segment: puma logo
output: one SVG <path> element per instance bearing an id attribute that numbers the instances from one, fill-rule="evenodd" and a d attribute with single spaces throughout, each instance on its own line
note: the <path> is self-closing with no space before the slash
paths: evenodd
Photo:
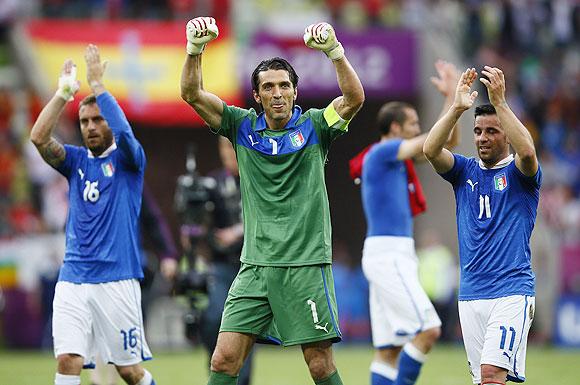
<path id="1" fill-rule="evenodd" d="M 326 322 L 324 326 L 322 326 L 317 324 L 313 325 L 315 326 L 315 329 L 320 330 L 324 330 L 327 334 L 329 331 L 327 329 L 328 322 L 327 324 Z"/>
<path id="2" fill-rule="evenodd" d="M 511 356 L 509 355 L 505 352 L 503 352 L 503 356 L 504 354 L 508 359 L 509 360 L 511 361 Z"/>
<path id="3" fill-rule="evenodd" d="M 252 146 L 255 146 L 253 145 L 258 144 L 258 142 L 254 142 L 253 138 L 251 134 L 248 135 L 248 136 L 250 140 Z"/>
<path id="4" fill-rule="evenodd" d="M 80 176 L 81 180 L 84 179 L 84 174 L 80 168 L 79 167 L 78 172 Z"/>
<path id="5" fill-rule="evenodd" d="M 469 180 L 468 178 L 467 183 L 471 186 L 471 190 L 473 193 L 475 186 L 476 185 L 478 184 L 478 182 L 473 183 L 470 178 Z"/>

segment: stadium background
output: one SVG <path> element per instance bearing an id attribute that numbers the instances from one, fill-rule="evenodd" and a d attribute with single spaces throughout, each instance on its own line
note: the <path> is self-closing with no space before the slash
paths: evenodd
<path id="1" fill-rule="evenodd" d="M 333 144 L 326 171 L 333 225 L 335 264 L 341 324 L 347 340 L 359 343 L 357 352 L 370 360 L 369 332 L 364 282 L 358 265 L 365 228 L 358 189 L 348 177 L 348 159 L 376 138 L 375 114 L 384 101 L 399 99 L 416 104 L 424 131 L 429 128 L 438 116 L 443 101 L 428 79 L 435 74 L 433 63 L 438 57 L 454 62 L 460 68 L 492 64 L 506 71 L 508 103 L 533 134 L 544 173 L 539 214 L 532 242 L 537 284 L 538 311 L 530 341 L 538 346 L 580 348 L 580 128 L 578 117 L 580 66 L 580 7 L 575 0 L 540 1 L 536 0 L 471 1 L 427 0 L 228 1 L 30 0 L 3 0 L 0 4 L 0 284 L 0 349 L 0 384 L 6 373 L 16 371 L 9 364 L 13 349 L 50 349 L 50 331 L 46 329 L 49 289 L 63 254 L 62 226 L 66 213 L 66 182 L 41 162 L 27 136 L 35 117 L 54 90 L 61 63 L 70 56 L 79 66 L 79 77 L 84 84 L 83 47 L 90 42 L 98 44 L 109 63 L 105 83 L 122 104 L 148 157 L 146 180 L 172 230 L 173 237 L 179 241 L 179 220 L 172 207 L 177 176 L 185 172 L 186 145 L 196 143 L 199 172 L 203 174 L 219 166 L 216 141 L 196 115 L 179 97 L 179 79 L 184 58 L 184 24 L 191 17 L 208 14 L 217 18 L 221 36 L 204 53 L 205 87 L 231 103 L 252 106 L 249 78 L 252 70 L 262 58 L 279 55 L 290 59 L 300 76 L 298 104 L 304 109 L 325 106 L 338 92 L 331 64 L 319 53 L 304 48 L 301 38 L 305 26 L 320 19 L 333 23 L 350 59 L 362 80 L 368 100 L 351 125 L 350 133 Z M 452 190 L 425 165 L 419 169 L 429 203 L 429 212 L 416 220 L 416 239 L 423 252 L 448 268 L 443 279 L 434 279 L 443 269 L 426 270 L 425 282 L 443 281 L 443 287 L 433 284 L 431 294 L 446 305 L 455 287 L 457 245 Z M 160 351 L 188 351 L 189 346 L 180 334 L 182 305 L 167 296 L 168 284 L 158 277 L 148 323 L 150 345 Z M 63 141 L 79 143 L 75 102 L 57 132 Z M 461 119 L 462 141 L 457 152 L 474 155 L 470 116 Z M 442 351 L 442 356 L 462 358 L 459 344 L 456 350 Z M 577 349 L 562 359 L 580 359 Z M 451 343 L 457 340 L 456 324 L 452 324 Z M 485 100 L 485 92 L 480 88 L 479 103 Z M 366 377 L 366 367 L 358 371 Z"/>

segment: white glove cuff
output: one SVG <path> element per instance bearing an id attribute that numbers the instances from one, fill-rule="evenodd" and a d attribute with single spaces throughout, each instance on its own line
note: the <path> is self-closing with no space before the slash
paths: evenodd
<path id="1" fill-rule="evenodd" d="M 341 43 L 339 42 L 338 41 L 338 45 L 330 50 L 329 51 L 325 51 L 325 53 L 332 61 L 338 60 L 344 57 L 344 49 Z"/>
<path id="2" fill-rule="evenodd" d="M 69 102 L 74 100 L 74 97 L 70 90 L 66 90 L 65 88 L 59 88 L 56 92 L 55 94 L 59 97 L 63 99 L 65 102 Z"/>
<path id="3" fill-rule="evenodd" d="M 202 53 L 206 45 L 207 44 L 200 44 L 202 45 L 192 43 L 188 41 L 187 43 L 186 50 L 188 54 L 193 56 L 198 55 Z"/>

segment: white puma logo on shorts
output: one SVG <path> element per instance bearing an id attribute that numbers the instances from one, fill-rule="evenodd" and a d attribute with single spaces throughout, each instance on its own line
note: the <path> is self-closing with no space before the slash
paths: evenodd
<path id="1" fill-rule="evenodd" d="M 313 325 L 315 326 L 315 329 L 320 330 L 324 330 L 327 334 L 329 331 L 327 329 L 328 322 L 323 326 L 317 324 Z"/>

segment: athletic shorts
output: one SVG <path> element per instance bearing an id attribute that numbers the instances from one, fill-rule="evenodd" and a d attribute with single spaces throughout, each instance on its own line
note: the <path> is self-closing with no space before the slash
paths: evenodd
<path id="1" fill-rule="evenodd" d="M 525 363 L 528 333 L 533 319 L 535 308 L 535 297 L 518 295 L 492 299 L 459 301 L 458 307 L 463 338 L 470 371 L 474 385 L 481 382 L 481 364 L 488 364 L 508 370 L 508 380 L 522 383 L 525 379 Z"/>
<path id="2" fill-rule="evenodd" d="M 95 355 L 99 354 L 103 361 L 120 366 L 129 366 L 152 358 L 150 350 L 145 339 L 141 305 L 141 294 L 139 282 L 135 279 L 95 284 L 76 284 L 69 282 L 59 281 L 56 286 L 53 304 L 53 321 L 52 321 L 55 357 L 64 354 L 78 354 L 84 358 L 85 367 L 93 367 Z"/>
<path id="3" fill-rule="evenodd" d="M 274 267 L 243 264 L 231 286 L 226 301 L 221 323 L 220 332 L 236 332 L 256 335 L 258 342 L 278 344 L 288 346 L 326 340 L 337 342 L 342 339 L 338 324 L 338 315 L 335 296 L 331 264 L 293 267 Z"/>
<path id="4" fill-rule="evenodd" d="M 433 328 L 441 326 L 441 322 L 432 304 L 420 284 L 418 276 L 418 261 L 414 248 L 413 238 L 389 236 L 373 236 L 366 239 L 364 244 L 362 262 L 363 271 L 369 283 L 369 295 L 370 313 L 373 344 L 377 349 L 401 346 L 412 339 L 420 332 Z"/>

